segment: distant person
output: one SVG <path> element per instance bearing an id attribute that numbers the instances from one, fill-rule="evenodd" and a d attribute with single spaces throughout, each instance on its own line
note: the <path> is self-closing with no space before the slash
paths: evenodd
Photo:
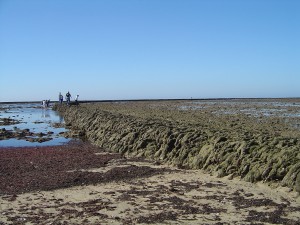
<path id="1" fill-rule="evenodd" d="M 60 91 L 59 96 L 59 101 L 61 105 L 63 102 L 63 96 Z"/>
<path id="2" fill-rule="evenodd" d="M 76 95 L 75 101 L 75 105 L 77 105 L 78 107 L 79 103 L 78 100 L 79 96 L 80 95 Z"/>
<path id="3" fill-rule="evenodd" d="M 71 95 L 69 91 L 68 91 L 66 95 L 66 96 L 67 105 L 71 105 L 70 104 Z"/>
<path id="4" fill-rule="evenodd" d="M 46 100 L 43 100 L 42 103 L 42 105 L 45 109 L 46 105 Z"/>
<path id="5" fill-rule="evenodd" d="M 46 107 L 49 107 L 50 103 L 50 99 L 48 100 L 46 100 Z"/>

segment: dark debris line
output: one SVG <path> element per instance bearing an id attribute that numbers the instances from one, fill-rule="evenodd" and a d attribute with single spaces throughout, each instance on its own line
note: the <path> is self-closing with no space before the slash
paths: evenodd
<path id="1" fill-rule="evenodd" d="M 75 186 L 102 183 L 114 181 L 134 179 L 138 177 L 145 177 L 165 172 L 165 170 L 146 167 L 129 166 L 120 168 L 115 168 L 105 173 L 84 172 L 83 169 L 105 167 L 110 160 L 117 159 L 124 157 L 120 154 L 95 155 L 94 153 L 100 149 L 91 146 L 79 145 L 70 146 L 66 145 L 64 146 L 57 146 L 34 148 L 20 148 L 0 149 L 0 194 L 11 194 L 11 195 L 34 191 L 51 190 Z"/>
<path id="2" fill-rule="evenodd" d="M 35 191 L 52 190 L 68 187 L 119 181 L 138 182 L 135 178 L 142 178 L 173 171 L 168 169 L 155 169 L 150 167 L 129 165 L 124 167 L 117 167 L 104 173 L 81 172 L 82 169 L 105 167 L 112 160 L 121 160 L 125 164 L 127 159 L 118 154 L 108 154 L 94 155 L 101 149 L 85 145 L 30 148 L 0 149 L 0 194 L 2 198 L 11 201 L 15 201 L 18 194 Z M 224 208 L 213 207 L 207 203 L 201 204 L 196 201 L 202 198 L 208 200 L 220 201 L 225 197 L 232 202 L 237 211 L 249 208 L 249 212 L 243 222 L 253 224 L 261 224 L 265 223 L 295 225 L 300 221 L 284 218 L 287 212 L 300 212 L 300 207 L 291 207 L 287 202 L 279 204 L 267 198 L 254 199 L 252 195 L 241 191 L 237 191 L 230 195 L 222 193 L 217 195 L 197 196 L 191 200 L 186 200 L 183 195 L 193 190 L 199 191 L 203 188 L 215 188 L 227 185 L 221 182 L 212 182 L 204 183 L 199 181 L 187 182 L 173 180 L 169 186 L 159 185 L 154 189 L 139 189 L 133 186 L 129 191 L 113 190 L 120 193 L 116 200 L 120 202 L 125 201 L 133 201 L 139 197 L 148 198 L 147 207 L 143 210 L 149 210 L 149 215 L 138 215 L 138 210 L 135 218 L 122 218 L 116 217 L 115 220 L 123 224 L 146 223 L 144 224 L 164 223 L 190 217 L 197 219 L 196 214 L 213 215 L 215 224 L 223 224 L 220 216 L 228 211 Z M 55 204 L 54 208 L 58 211 L 57 215 L 45 213 L 46 208 L 39 208 L 32 206 L 21 208 L 19 212 L 25 214 L 26 218 L 8 215 L 13 209 L 6 210 L 8 220 L 14 224 L 25 224 L 29 222 L 36 224 L 47 221 L 51 221 L 55 224 L 69 224 L 61 220 L 82 218 L 83 223 L 90 224 L 87 218 L 95 216 L 101 220 L 108 219 L 108 216 L 100 212 L 104 208 L 113 212 L 114 208 L 109 202 L 98 199 L 77 203 L 64 203 L 62 199 L 51 199 Z M 270 212 L 259 212 L 252 209 L 259 206 L 271 207 L 275 209 Z M 140 181 L 139 186 L 148 186 Z M 128 159 L 129 163 L 135 160 Z"/>

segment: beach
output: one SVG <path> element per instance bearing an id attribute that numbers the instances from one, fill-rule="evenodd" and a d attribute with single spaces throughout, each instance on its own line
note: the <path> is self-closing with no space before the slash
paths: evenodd
<path id="1" fill-rule="evenodd" d="M 152 101 L 86 103 L 74 106 L 57 105 L 53 108 L 63 115 L 67 129 L 63 136 L 82 138 L 87 141 L 74 140 L 64 144 L 54 146 L 0 147 L 0 193 L 1 203 L 0 224 L 299 224 L 300 219 L 299 176 L 299 113 L 300 103 L 295 99 L 282 100 L 184 101 Z"/>
<path id="2" fill-rule="evenodd" d="M 269 225 L 273 224 L 300 225 L 300 46 L 299 42 L 300 0 L 281 1 L 193 0 L 90 0 L 39 1 L 35 0 L 0 0 L 0 225 L 161 225 Z"/>
<path id="3" fill-rule="evenodd" d="M 128 158 L 116 153 L 109 153 L 100 148 L 84 143 L 74 143 L 62 146 L 14 148 L 0 148 L 0 165 L 1 171 L 0 175 L 1 205 L 0 224 L 299 224 L 300 218 L 300 202 L 296 193 L 284 188 L 273 189 L 261 183 L 255 184 L 225 177 L 219 178 L 210 175 L 200 170 L 186 170 L 139 158 Z"/>

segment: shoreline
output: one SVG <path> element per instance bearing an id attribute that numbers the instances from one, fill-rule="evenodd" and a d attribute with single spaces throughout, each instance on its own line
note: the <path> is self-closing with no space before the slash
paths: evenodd
<path id="1" fill-rule="evenodd" d="M 268 98 L 260 97 L 247 98 L 247 97 L 243 98 L 233 97 L 229 97 L 227 98 L 177 98 L 173 99 L 169 98 L 163 99 L 115 99 L 95 100 L 80 100 L 79 103 L 98 103 L 125 102 L 145 102 L 158 101 L 156 102 L 163 101 L 224 101 L 245 100 L 291 100 L 295 101 L 296 100 L 300 101 L 300 97 L 272 97 Z M 0 102 L 0 106 L 2 104 L 15 104 L 36 103 L 41 103 L 42 100 L 38 100 L 36 101 L 6 101 Z M 50 102 L 53 103 L 59 103 L 59 101 L 58 100 L 54 100 Z"/>
<path id="2" fill-rule="evenodd" d="M 261 183 L 255 184 L 234 179 L 230 180 L 228 177 L 218 178 L 205 173 L 201 170 L 186 170 L 139 158 L 129 158 L 117 153 L 106 152 L 102 149 L 86 143 L 74 143 L 62 146 L 42 147 L 35 148 L 27 147 L 0 148 L 1 188 L 0 224 L 12 224 L 19 223 L 44 224 L 48 223 L 59 224 L 171 224 L 214 224 L 218 223 L 229 224 L 297 224 L 300 220 L 300 199 L 295 192 L 288 192 L 286 188 L 279 188 L 273 189 Z"/>

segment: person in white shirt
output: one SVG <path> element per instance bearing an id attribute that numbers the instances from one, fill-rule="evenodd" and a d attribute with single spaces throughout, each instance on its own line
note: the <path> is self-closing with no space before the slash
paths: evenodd
<path id="1" fill-rule="evenodd" d="M 79 102 L 78 101 L 79 95 L 76 95 L 75 102 L 76 105 L 79 105 Z"/>

